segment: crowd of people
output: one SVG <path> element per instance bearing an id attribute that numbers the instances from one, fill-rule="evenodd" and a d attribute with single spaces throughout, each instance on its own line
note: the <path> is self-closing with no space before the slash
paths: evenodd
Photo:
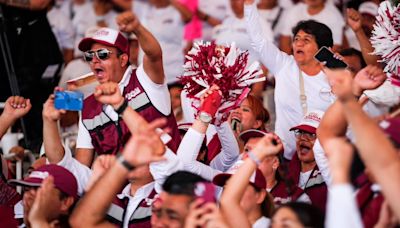
<path id="1" fill-rule="evenodd" d="M 35 124 L 25 126 L 41 138 L 41 148 L 33 151 L 37 156 L 22 179 L 16 177 L 19 167 L 14 164 L 24 158 L 25 147 L 17 146 L 1 154 L 0 205 L 0 227 L 183 227 L 187 228 L 268 227 L 398 227 L 400 223 L 400 204 L 396 196 L 400 190 L 400 88 L 390 83 L 370 40 L 381 1 L 285 0 L 43 0 L 18 1 L 0 0 L 1 8 L 34 11 L 27 25 L 36 24 L 35 17 L 47 16 L 46 24 L 52 31 L 64 63 L 61 69 L 55 68 L 50 75 L 59 74 L 60 79 L 53 89 L 44 100 L 31 95 L 36 86 L 6 99 L 0 118 L 0 138 L 7 134 L 19 119 L 39 110 L 39 116 L 31 115 Z M 193 107 L 193 98 L 188 95 L 187 85 L 181 83 L 185 61 L 201 41 L 216 42 L 216 48 L 232 45 L 248 53 L 248 66 L 258 60 L 265 80 L 251 85 L 251 92 L 224 115 L 218 114 L 226 97 L 226 89 L 214 84 L 198 96 L 199 110 Z M 84 93 L 80 112 L 55 108 L 56 93 L 72 90 Z M 347 64 L 346 68 L 329 68 L 314 57 L 322 47 L 327 47 L 340 60 Z M 43 78 L 49 67 L 41 67 L 38 80 L 44 83 Z"/>

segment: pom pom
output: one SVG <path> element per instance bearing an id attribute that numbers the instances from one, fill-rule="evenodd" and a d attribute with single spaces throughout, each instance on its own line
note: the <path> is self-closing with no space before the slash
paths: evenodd
<path id="1" fill-rule="evenodd" d="M 200 96 L 213 85 L 217 85 L 222 93 L 222 102 L 216 114 L 216 120 L 215 124 L 218 125 L 225 121 L 230 111 L 238 107 L 248 94 L 250 85 L 257 82 L 264 81 L 266 77 L 262 77 L 262 71 L 258 62 L 251 64 L 248 63 L 248 51 L 242 51 L 236 47 L 234 42 L 229 46 L 219 46 L 212 42 L 197 42 L 192 49 L 188 52 L 184 66 L 184 72 L 180 79 L 185 88 L 183 88 L 187 93 L 187 97 L 192 99 L 192 105 L 198 112 L 200 108 Z"/>
<path id="2" fill-rule="evenodd" d="M 398 85 L 400 72 L 400 9 L 399 5 L 392 5 L 390 2 L 386 1 L 381 3 L 379 8 L 378 13 L 377 19 L 375 23 L 371 38 L 371 43 L 375 50 L 372 54 L 381 56 L 381 62 L 385 62 L 386 66 L 383 70 L 388 73 L 393 84 Z"/>

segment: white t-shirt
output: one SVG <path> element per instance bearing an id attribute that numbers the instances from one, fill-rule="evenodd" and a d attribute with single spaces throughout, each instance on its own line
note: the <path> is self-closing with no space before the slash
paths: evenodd
<path id="1" fill-rule="evenodd" d="M 251 46 L 251 41 L 247 30 L 247 26 L 246 22 L 244 18 L 238 18 L 235 16 L 230 16 L 224 20 L 222 24 L 215 27 L 213 31 L 213 38 L 218 45 L 229 45 L 233 42 L 235 42 L 237 47 L 243 50 L 248 50 L 250 54 L 249 63 L 259 60 L 258 54 L 255 52 Z M 271 26 L 266 22 L 262 20 L 260 20 L 262 31 L 264 36 L 267 40 L 272 41 L 273 35 L 271 30 Z"/>
<path id="2" fill-rule="evenodd" d="M 143 14 L 142 23 L 144 27 L 145 27 L 153 34 L 160 44 L 163 54 L 163 60 L 164 72 L 168 83 L 172 83 L 178 81 L 177 77 L 181 76 L 183 71 L 182 67 L 184 62 L 183 47 L 184 21 L 183 23 L 181 15 L 177 9 L 171 5 L 164 8 L 149 7 L 147 11 Z M 139 61 L 141 62 L 143 58 L 143 51 L 140 51 Z"/>
<path id="3" fill-rule="evenodd" d="M 275 94 L 276 118 L 275 131 L 283 141 L 286 159 L 291 159 L 296 149 L 294 133 L 289 131 L 289 129 L 299 124 L 304 116 L 300 100 L 300 93 L 299 78 L 300 70 L 293 56 L 290 56 L 285 53 L 280 51 L 272 42 L 267 41 L 259 30 L 259 19 L 257 9 L 255 5 L 245 6 L 245 16 L 247 23 L 248 29 L 252 42 L 252 46 L 259 55 L 262 63 L 266 66 L 275 77 L 276 81 Z M 309 76 L 303 73 L 305 93 L 307 97 L 307 102 L 308 110 L 319 110 L 324 111 L 332 104 L 335 99 L 332 93 L 325 74 L 321 71 L 316 76 Z"/>
<path id="4" fill-rule="evenodd" d="M 270 223 L 271 223 L 270 219 L 264 216 L 260 217 L 252 226 L 252 228 L 264 228 L 269 227 Z"/>
<path id="5" fill-rule="evenodd" d="M 343 29 L 345 25 L 345 22 L 343 17 L 337 8 L 331 3 L 326 3 L 324 9 L 316 15 L 310 15 L 307 9 L 307 5 L 303 3 L 298 3 L 293 7 L 285 13 L 284 17 L 285 19 L 282 28 L 281 34 L 287 36 L 292 36 L 292 28 L 296 26 L 299 21 L 305 20 L 309 20 L 311 19 L 324 24 L 328 26 L 332 30 L 334 44 L 342 45 Z"/>
<path id="6" fill-rule="evenodd" d="M 171 102 L 169 92 L 166 83 L 162 84 L 156 84 L 148 77 L 143 68 L 143 65 L 139 65 L 136 72 L 138 79 L 144 90 L 148 96 L 151 102 L 155 107 L 158 110 L 165 115 L 169 115 L 171 111 Z M 92 149 L 94 148 L 91 142 L 91 138 L 89 133 L 83 124 L 81 118 L 79 121 L 79 128 L 77 140 L 77 144 L 76 148 L 83 148 Z M 122 79 L 119 83 L 119 88 L 122 94 L 125 87 L 129 82 L 131 75 L 132 69 L 130 65 L 126 71 Z M 103 108 L 104 112 L 114 121 L 118 121 L 118 115 L 110 105 L 104 105 Z"/>
<path id="7" fill-rule="evenodd" d="M 199 10 L 204 13 L 208 15 L 221 21 L 222 21 L 230 15 L 232 15 L 230 4 L 230 0 L 199 0 L 198 5 Z M 212 31 L 213 27 L 207 23 L 206 22 L 202 22 L 202 39 L 207 41 L 211 41 L 212 37 Z"/>
<path id="8" fill-rule="evenodd" d="M 75 31 L 75 43 L 74 56 L 77 57 L 82 56 L 81 51 L 77 48 L 80 42 L 85 36 L 86 31 L 90 28 L 97 26 L 96 15 L 94 11 L 93 5 L 92 1 L 84 4 L 80 10 L 76 13 L 72 21 Z M 109 28 L 115 29 L 116 30 L 120 30 L 116 22 L 117 13 L 113 10 L 111 10 L 106 14 L 104 15 L 104 19 Z"/>
<path id="9" fill-rule="evenodd" d="M 75 36 L 73 26 L 70 19 L 59 9 L 53 6 L 51 10 L 47 12 L 47 16 L 49 23 L 56 38 L 59 46 L 61 50 L 64 49 L 73 49 L 74 47 L 74 40 Z"/>

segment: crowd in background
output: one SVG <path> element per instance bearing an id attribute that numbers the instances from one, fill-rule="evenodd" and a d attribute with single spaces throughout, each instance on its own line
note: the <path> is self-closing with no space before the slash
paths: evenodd
<path id="1" fill-rule="evenodd" d="M 0 118 L 0 135 L 2 142 L 0 193 L 0 227 L 188 227 L 398 227 L 400 219 L 400 160 L 398 155 L 400 144 L 400 89 L 389 81 L 370 41 L 381 1 L 309 0 L 44 0 L 16 1 L 0 0 L 0 5 L 5 13 L 9 39 L 17 80 L 21 93 L 15 96 L 3 89 L 4 105 Z M 241 50 L 249 52 L 248 63 L 258 61 L 266 80 L 251 85 L 251 91 L 236 108 L 220 116 L 217 111 L 223 106 L 223 89 L 214 84 L 199 97 L 200 109 L 196 110 L 180 79 L 184 73 L 185 56 L 201 41 L 214 42 L 219 46 L 229 46 L 233 43 Z M 55 93 L 75 89 L 83 94 L 83 109 L 78 112 L 55 108 Z M 315 54 L 325 46 L 348 66 L 344 69 L 330 69 L 315 59 Z M 20 145 L 5 150 L 8 136 L 23 129 L 31 143 L 21 140 Z M 39 50 L 52 49 L 47 52 L 37 51 L 39 61 L 25 53 L 35 47 Z M 33 151 L 36 160 L 27 162 L 26 151 Z M 30 31 L 29 26 L 52 29 L 48 35 L 45 29 Z M 2 76 L 2 87 L 8 87 L 8 79 Z M 17 179 L 17 173 L 22 169 L 25 177 Z M 24 39 L 33 36 L 31 44 Z M 16 23 L 21 16 L 23 25 Z M 21 162 L 29 167 L 19 166 Z"/>

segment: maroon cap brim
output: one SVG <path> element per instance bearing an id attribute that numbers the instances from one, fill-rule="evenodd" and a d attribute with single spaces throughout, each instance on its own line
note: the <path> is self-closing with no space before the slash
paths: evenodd
<path id="1" fill-rule="evenodd" d="M 233 174 L 224 173 L 222 173 L 217 175 L 213 178 L 212 182 L 213 184 L 218 186 L 223 187 L 225 186 L 226 182 L 232 175 Z"/>
<path id="2" fill-rule="evenodd" d="M 304 131 L 310 133 L 315 134 L 316 132 L 316 128 L 313 127 L 308 125 L 298 125 L 298 126 L 291 128 L 290 131 L 296 130 L 296 129 Z"/>
<path id="3" fill-rule="evenodd" d="M 239 137 L 242 141 L 246 143 L 250 138 L 260 138 L 264 136 L 265 136 L 266 132 L 265 132 L 258 130 L 254 129 L 250 129 L 250 130 L 245 131 L 240 134 Z"/>
<path id="4" fill-rule="evenodd" d="M 9 184 L 18 186 L 33 187 L 40 187 L 43 180 L 44 179 L 34 178 L 28 178 L 24 180 L 12 179 L 8 181 Z"/>

